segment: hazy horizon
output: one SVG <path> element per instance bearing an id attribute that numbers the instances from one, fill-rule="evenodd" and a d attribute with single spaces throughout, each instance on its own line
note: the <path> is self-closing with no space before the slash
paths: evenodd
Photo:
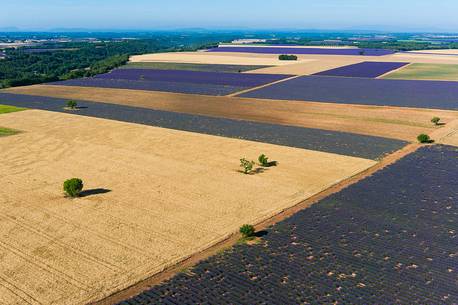
<path id="1" fill-rule="evenodd" d="M 165 3 L 154 3 L 144 0 L 121 1 L 117 0 L 79 1 L 59 0 L 44 0 L 40 1 L 24 0 L 20 4 L 10 2 L 2 4 L 0 15 L 0 30 L 35 31 L 46 31 L 58 29 L 82 29 L 94 31 L 119 30 L 148 31 L 185 28 L 259 30 L 266 29 L 293 30 L 365 30 L 399 32 L 458 32 L 458 20 L 454 15 L 458 8 L 458 1 L 444 0 L 440 2 L 405 0 L 401 2 L 393 0 L 376 1 L 372 0 L 347 0 L 344 5 L 338 0 L 323 0 L 318 3 L 314 1 L 295 0 L 273 1 L 268 3 L 258 0 L 244 1 L 238 0 L 222 3 L 206 0 L 170 0 Z"/>

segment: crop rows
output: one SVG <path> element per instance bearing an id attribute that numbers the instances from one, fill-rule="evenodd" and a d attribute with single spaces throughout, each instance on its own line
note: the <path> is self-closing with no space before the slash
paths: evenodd
<path id="1" fill-rule="evenodd" d="M 314 75 L 330 76 L 353 77 L 375 78 L 394 70 L 398 69 L 408 64 L 409 63 L 391 62 L 364 62 L 337 68 L 321 72 Z"/>
<path id="2" fill-rule="evenodd" d="M 73 86 L 104 88 L 125 89 L 137 90 L 156 91 L 190 94 L 197 94 L 218 96 L 222 96 L 237 92 L 246 89 L 245 87 L 194 83 L 173 82 L 155 81 L 143 81 L 137 80 L 115 79 L 93 78 L 83 78 L 79 79 L 75 79 L 64 81 L 49 83 L 50 85 Z"/>
<path id="3" fill-rule="evenodd" d="M 371 159 L 376 159 L 387 153 L 397 150 L 406 145 L 406 142 L 392 139 L 316 129 L 235 120 L 155 110 L 128 106 L 94 102 L 78 101 L 78 105 L 82 108 L 71 113 L 75 114 L 96 117 L 173 129 L 254 141 L 334 153 Z M 62 112 L 66 112 L 63 108 L 66 104 L 66 100 L 57 98 L 14 94 L 0 93 L 0 104 Z"/>
<path id="4" fill-rule="evenodd" d="M 175 70 L 138 69 L 116 69 L 109 73 L 98 75 L 94 78 L 105 79 L 117 79 L 144 81 L 151 81 L 187 83 L 206 84 L 231 86 L 246 87 L 254 87 L 277 81 L 292 76 L 290 75 L 262 74 L 242 73 L 231 73 L 209 72 L 197 71 Z"/>
<path id="5" fill-rule="evenodd" d="M 385 79 L 355 78 L 310 76 L 305 76 L 275 84 L 240 95 L 242 97 L 270 99 L 311 101 L 352 104 L 392 106 L 426 108 L 447 109 L 453 110 L 458 109 L 458 87 L 456 82 L 442 81 L 393 80 Z"/>
<path id="6" fill-rule="evenodd" d="M 458 189 L 458 149 L 446 146 L 430 146 L 422 148 L 393 165 L 338 193 L 327 198 L 268 229 L 261 243 L 253 245 L 238 245 L 230 250 L 199 263 L 195 268 L 120 304 L 124 305 L 151 304 L 458 304 L 457 282 L 458 260 L 457 244 L 458 212 L 457 207 Z"/>
<path id="7" fill-rule="evenodd" d="M 90 78 L 75 79 L 51 83 L 55 85 L 76 86 L 110 88 L 116 88 L 138 90 L 160 91 L 193 94 L 216 95 L 225 95 L 246 89 L 251 87 L 255 87 L 273 82 L 289 77 L 289 75 L 261 74 L 227 73 L 178 70 L 137 69 L 117 69 L 109 73 L 103 74 Z"/>
<path id="8" fill-rule="evenodd" d="M 172 70 L 184 70 L 195 71 L 218 72 L 239 73 L 258 69 L 271 67 L 272 66 L 252 65 L 240 65 L 218 64 L 203 64 L 183 63 L 161 62 L 132 62 L 124 66 L 120 67 L 120 69 L 149 69 Z"/>
<path id="9" fill-rule="evenodd" d="M 281 47 L 219 47 L 217 48 L 213 48 L 208 50 L 208 52 L 226 52 L 249 53 L 272 54 L 306 54 L 329 55 L 349 55 L 380 56 L 392 54 L 394 53 L 394 51 L 383 49 L 369 49 L 347 48 L 307 48 Z"/>

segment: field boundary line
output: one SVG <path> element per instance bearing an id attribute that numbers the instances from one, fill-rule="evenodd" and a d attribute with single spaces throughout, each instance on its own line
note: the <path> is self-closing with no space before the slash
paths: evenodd
<path id="1" fill-rule="evenodd" d="M 243 94 L 260 89 L 273 85 L 287 81 L 303 76 L 304 75 L 295 75 L 290 77 L 276 81 L 270 83 L 255 87 L 236 92 L 226 95 L 223 96 L 227 97 L 235 97 L 235 96 Z"/>
<path id="2" fill-rule="evenodd" d="M 410 66 L 414 63 L 411 62 L 401 67 L 387 72 L 383 74 L 376 77 L 375 79 L 383 79 L 383 77 L 384 77 L 391 74 L 401 70 Z"/>
<path id="3" fill-rule="evenodd" d="M 131 286 L 115 293 L 101 300 L 93 302 L 88 305 L 111 305 L 119 303 L 137 295 L 172 278 L 177 274 L 198 264 L 199 262 L 228 249 L 235 245 L 240 238 L 240 233 L 233 233 L 225 239 L 206 249 L 192 255 L 154 275 Z M 298 212 L 307 208 L 321 200 L 346 188 L 368 177 L 414 152 L 422 146 L 416 143 L 409 143 L 401 149 L 386 156 L 383 159 L 367 169 L 343 180 L 316 194 L 302 201 L 291 207 L 284 209 L 275 215 L 263 220 L 255 225 L 257 231 L 263 230 L 293 215 Z"/>

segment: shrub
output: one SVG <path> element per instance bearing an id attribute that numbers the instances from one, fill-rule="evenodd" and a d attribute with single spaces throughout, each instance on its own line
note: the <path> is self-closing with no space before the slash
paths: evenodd
<path id="1" fill-rule="evenodd" d="M 63 188 L 66 194 L 71 197 L 78 197 L 80 194 L 83 188 L 83 182 L 81 179 L 77 178 L 71 178 L 73 179 L 66 180 L 64 183 Z"/>
<path id="2" fill-rule="evenodd" d="M 266 155 L 262 154 L 258 157 L 259 164 L 264 167 L 268 167 L 269 165 L 268 157 Z"/>
<path id="3" fill-rule="evenodd" d="M 253 225 L 250 225 L 246 224 L 242 226 L 241 226 L 239 231 L 243 236 L 245 238 L 253 237 L 255 233 L 255 229 Z"/>
<path id="4" fill-rule="evenodd" d="M 77 102 L 72 100 L 69 100 L 67 103 L 67 107 L 71 109 L 76 109 L 77 105 Z"/>
<path id="5" fill-rule="evenodd" d="M 430 143 L 432 142 L 429 136 L 425 134 L 420 134 L 417 138 L 417 140 L 421 143 Z"/>
<path id="6" fill-rule="evenodd" d="M 244 168 L 243 169 L 244 174 L 247 174 L 251 172 L 255 163 L 254 161 L 248 161 L 247 159 L 243 158 L 241 159 L 240 160 L 240 167 Z"/>
<path id="7" fill-rule="evenodd" d="M 439 123 L 441 119 L 438 117 L 433 117 L 431 120 L 432 123 L 436 125 L 439 125 Z"/>
<path id="8" fill-rule="evenodd" d="M 290 55 L 284 54 L 279 56 L 279 60 L 296 60 L 299 58 L 295 55 Z"/>

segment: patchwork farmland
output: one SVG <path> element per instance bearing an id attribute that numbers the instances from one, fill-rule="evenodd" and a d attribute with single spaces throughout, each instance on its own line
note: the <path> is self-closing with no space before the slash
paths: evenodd
<path id="1" fill-rule="evenodd" d="M 0 165 L 2 213 L 0 299 L 2 304 L 325 304 L 456 304 L 457 257 L 455 242 L 457 226 L 456 199 L 458 136 L 458 85 L 453 75 L 458 63 L 439 54 L 403 53 L 377 49 L 223 45 L 201 52 L 162 53 L 133 56 L 128 64 L 103 75 L 0 90 L 0 155 L 4 161 Z M 73 176 L 85 181 L 81 196 L 71 199 L 63 196 L 62 183 Z M 241 238 L 239 228 L 244 224 L 254 225 L 255 235 Z M 281 54 L 297 54 L 297 61 L 279 60 Z M 416 140 L 420 133 L 434 140 L 422 145 Z M 441 80 L 425 80 L 427 73 L 443 76 Z M 261 154 L 270 158 L 263 164 Z"/>

